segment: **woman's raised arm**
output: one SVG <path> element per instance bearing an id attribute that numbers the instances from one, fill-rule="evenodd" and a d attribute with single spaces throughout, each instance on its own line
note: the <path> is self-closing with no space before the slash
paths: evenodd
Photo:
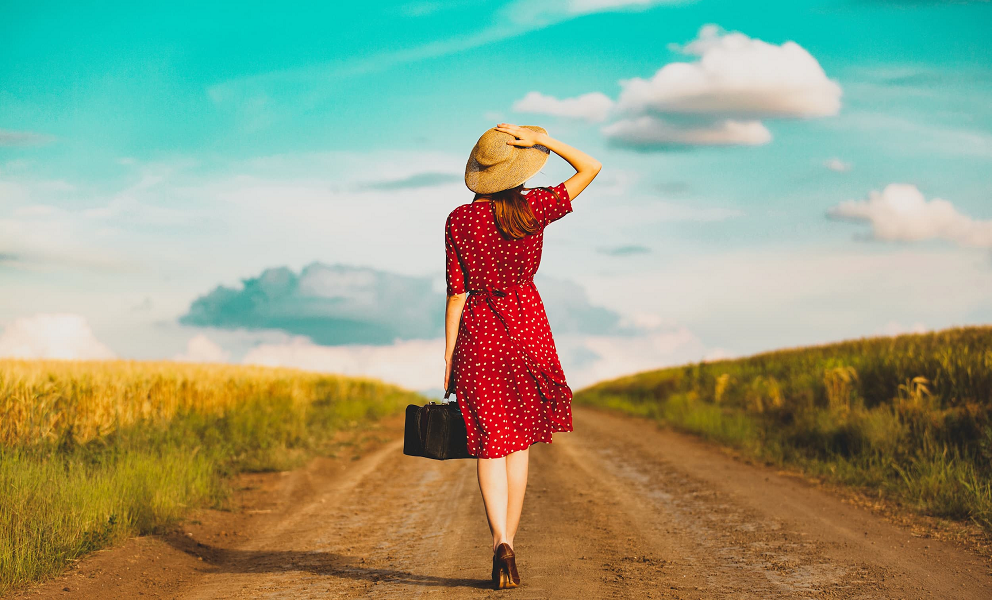
<path id="1" fill-rule="evenodd" d="M 570 199 L 574 200 L 593 180 L 598 174 L 602 167 L 601 163 L 587 154 L 547 135 L 514 125 L 501 122 L 495 129 L 513 136 L 517 139 L 506 143 L 519 147 L 531 147 L 535 145 L 542 145 L 559 155 L 575 169 L 576 173 L 564 183 Z"/>

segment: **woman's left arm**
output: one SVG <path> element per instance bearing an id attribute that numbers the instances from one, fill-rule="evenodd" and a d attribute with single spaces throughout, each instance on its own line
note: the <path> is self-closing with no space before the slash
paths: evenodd
<path id="1" fill-rule="evenodd" d="M 446 342 L 445 353 L 445 362 L 444 389 L 446 393 L 449 391 L 449 386 L 452 369 L 452 361 L 455 344 L 457 338 L 462 312 L 467 299 L 467 293 L 462 293 L 447 296 L 446 300 L 445 317 L 445 338 Z"/>

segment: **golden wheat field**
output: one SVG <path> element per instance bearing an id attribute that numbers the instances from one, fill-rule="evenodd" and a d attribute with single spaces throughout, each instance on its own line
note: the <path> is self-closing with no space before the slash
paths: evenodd
<path id="1" fill-rule="evenodd" d="M 158 531 L 199 506 L 222 506 L 227 493 L 226 480 L 236 472 L 291 468 L 324 449 L 335 430 L 359 427 L 424 399 L 419 395 L 375 380 L 260 367 L 127 361 L 86 362 L 1 360 L 0 365 L 0 527 L 0 594 L 19 585 L 52 575 L 83 554 L 117 542 L 130 535 Z"/>
<path id="2" fill-rule="evenodd" d="M 178 414 L 186 413 L 219 416 L 247 400 L 270 398 L 288 399 L 302 410 L 317 400 L 331 398 L 370 398 L 382 393 L 399 391 L 394 387 L 372 380 L 263 367 L 127 361 L 35 361 L 1 360 L 0 365 L 0 444 L 8 447 L 57 440 L 69 434 L 77 443 L 84 443 L 137 423 L 164 425 Z"/>

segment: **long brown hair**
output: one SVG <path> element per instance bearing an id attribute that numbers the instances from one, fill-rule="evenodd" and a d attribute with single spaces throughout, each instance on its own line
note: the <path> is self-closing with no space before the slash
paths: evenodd
<path id="1" fill-rule="evenodd" d="M 523 193 L 523 185 L 491 194 L 477 194 L 475 198 L 488 197 L 493 204 L 494 213 L 496 224 L 503 236 L 512 239 L 520 239 L 539 230 L 540 225 Z"/>

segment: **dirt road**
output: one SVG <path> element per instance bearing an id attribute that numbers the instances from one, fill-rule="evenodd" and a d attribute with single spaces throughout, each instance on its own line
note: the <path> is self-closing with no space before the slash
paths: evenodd
<path id="1" fill-rule="evenodd" d="M 248 515 L 203 516 L 173 536 L 142 538 L 88 559 L 67 576 L 27 591 L 23 597 L 133 598 L 146 597 L 201 599 L 226 598 L 603 598 L 767 599 L 780 598 L 992 598 L 992 573 L 983 560 L 957 546 L 915 536 L 800 480 L 761 466 L 747 465 L 692 437 L 658 429 L 653 423 L 580 408 L 575 411 L 575 433 L 556 435 L 554 444 L 535 446 L 523 521 L 515 544 L 523 586 L 513 591 L 489 591 L 489 537 L 472 461 L 437 462 L 401 456 L 400 421 L 388 422 L 378 449 L 355 460 L 320 461 L 305 471 L 285 476 Z"/>

